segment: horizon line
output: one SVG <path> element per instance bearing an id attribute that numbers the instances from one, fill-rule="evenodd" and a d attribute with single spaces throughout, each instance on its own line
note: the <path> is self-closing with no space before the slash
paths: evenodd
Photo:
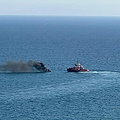
<path id="1" fill-rule="evenodd" d="M 26 14 L 0 14 L 0 16 L 44 16 L 48 17 L 46 16 L 51 17 L 120 17 L 120 15 L 36 15 L 30 14 L 32 15 Z"/>

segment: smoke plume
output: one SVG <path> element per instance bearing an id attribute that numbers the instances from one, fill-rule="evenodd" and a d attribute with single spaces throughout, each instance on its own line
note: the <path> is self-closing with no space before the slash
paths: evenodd
<path id="1" fill-rule="evenodd" d="M 44 64 L 39 62 L 33 61 L 31 61 L 25 62 L 21 60 L 19 61 L 9 61 L 6 63 L 2 65 L 0 65 L 0 71 L 4 71 L 15 72 L 50 72 L 50 70 L 46 68 Z"/>

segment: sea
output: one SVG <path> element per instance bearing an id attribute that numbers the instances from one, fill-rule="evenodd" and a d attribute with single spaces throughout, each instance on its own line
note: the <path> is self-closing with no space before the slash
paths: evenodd
<path id="1" fill-rule="evenodd" d="M 12 73 L 4 72 L 0 71 L 0 120 L 119 120 L 120 118 L 120 17 L 103 17 L 95 16 L 97 17 L 83 16 L 4 16 L 0 15 L 0 65 L 4 64 L 8 61 L 17 61 L 21 60 L 26 61 L 32 60 L 44 63 L 47 68 L 51 70 L 51 72 L 41 73 Z M 88 72 L 81 72 L 75 73 L 71 72 L 67 72 L 67 68 L 73 67 L 78 60 L 85 68 L 91 70 Z"/>

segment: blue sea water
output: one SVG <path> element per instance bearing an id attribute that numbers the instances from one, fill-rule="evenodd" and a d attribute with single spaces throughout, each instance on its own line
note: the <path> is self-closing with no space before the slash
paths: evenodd
<path id="1" fill-rule="evenodd" d="M 46 67 L 50 69 L 53 72 L 45 73 L 0 73 L 0 120 L 119 120 L 120 118 L 120 17 L 61 17 L 39 16 L 0 16 L 0 64 L 4 64 L 6 61 L 11 60 L 15 61 L 22 60 L 26 61 L 31 60 L 39 61 L 45 63 Z M 65 70 L 69 67 L 73 67 L 77 59 L 82 63 L 84 67 L 90 70 L 89 72 L 81 73 L 69 73 Z"/>

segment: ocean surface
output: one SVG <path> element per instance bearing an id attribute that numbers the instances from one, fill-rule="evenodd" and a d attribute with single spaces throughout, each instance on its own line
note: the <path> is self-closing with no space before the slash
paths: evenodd
<path id="1" fill-rule="evenodd" d="M 43 62 L 51 71 L 47 73 L 7 73 L 0 71 L 0 120 L 119 120 L 120 118 L 120 17 L 67 17 L 33 16 L 0 16 L 0 64 L 4 64 L 8 61 L 17 61 L 22 60 L 27 61 L 31 60 Z M 78 59 L 84 67 L 90 70 L 89 72 L 77 73 L 69 73 L 65 70 L 68 68 L 74 66 L 74 65 Z"/>

